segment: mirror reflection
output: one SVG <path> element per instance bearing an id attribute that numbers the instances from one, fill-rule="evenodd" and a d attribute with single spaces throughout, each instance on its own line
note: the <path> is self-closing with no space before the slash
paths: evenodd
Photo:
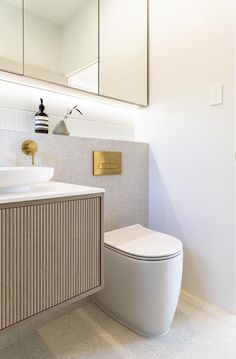
<path id="1" fill-rule="evenodd" d="M 0 0 L 0 70 L 18 74 L 37 79 L 77 89 L 105 97 L 147 107 L 148 101 L 148 38 L 147 34 L 148 24 L 148 0 L 142 0 L 14 0 Z"/>
<path id="2" fill-rule="evenodd" d="M 100 94 L 104 96 L 144 106 L 147 106 L 147 87 L 148 77 L 147 68 L 148 64 L 147 51 L 148 46 L 147 41 L 147 15 L 148 5 L 147 0 L 100 0 Z"/>
<path id="3" fill-rule="evenodd" d="M 24 74 L 28 76 L 75 88 L 81 89 L 89 92 L 98 93 L 98 0 L 37 0 L 24 0 Z"/>
<path id="4" fill-rule="evenodd" d="M 6 71 L 23 75 L 23 0 L 0 0 L 0 65 L 0 70 Z"/>

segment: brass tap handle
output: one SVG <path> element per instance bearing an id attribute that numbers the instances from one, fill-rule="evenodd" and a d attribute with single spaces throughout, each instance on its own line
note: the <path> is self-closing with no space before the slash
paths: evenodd
<path id="1" fill-rule="evenodd" d="M 22 145 L 22 149 L 23 153 L 27 155 L 32 157 L 32 165 L 34 165 L 35 161 L 35 155 L 38 150 L 38 146 L 37 143 L 31 140 L 25 140 Z"/>

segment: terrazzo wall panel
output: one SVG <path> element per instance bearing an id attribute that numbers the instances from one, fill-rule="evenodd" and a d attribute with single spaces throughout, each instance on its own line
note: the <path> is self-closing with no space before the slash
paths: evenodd
<path id="1" fill-rule="evenodd" d="M 148 225 L 148 158 L 149 146 L 145 143 L 74 137 L 58 136 L 54 135 L 30 134 L 23 132 L 17 132 L 0 130 L 0 166 L 6 166 L 13 165 L 26 166 L 31 165 L 31 159 L 21 152 L 21 145 L 24 140 L 29 139 L 35 140 L 39 146 L 35 164 L 41 166 L 51 166 L 55 168 L 54 180 L 69 183 L 99 187 L 105 188 L 105 229 L 106 231 L 137 223 Z M 121 175 L 107 176 L 93 176 L 92 171 L 92 150 L 122 151 L 123 155 L 123 171 Z"/>

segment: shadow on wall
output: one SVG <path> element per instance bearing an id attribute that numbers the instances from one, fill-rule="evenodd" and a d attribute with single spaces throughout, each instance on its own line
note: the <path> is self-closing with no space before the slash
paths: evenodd
<path id="1" fill-rule="evenodd" d="M 189 288 L 189 282 L 197 283 L 197 290 L 192 289 L 191 292 L 199 297 L 199 293 L 201 293 L 201 297 L 206 298 L 210 295 L 209 287 L 208 283 L 206 279 L 210 276 L 209 270 L 202 258 L 198 253 L 188 248 L 187 245 L 184 245 L 184 258 L 183 281 L 183 288 Z M 194 288 L 193 284 L 190 288 Z"/>
<path id="2" fill-rule="evenodd" d="M 149 224 L 150 228 L 175 236 L 184 242 L 185 242 L 185 238 L 184 233 L 179 221 L 175 210 L 169 194 L 157 163 L 155 158 L 150 147 L 149 158 Z"/>
<path id="3" fill-rule="evenodd" d="M 172 235 L 176 237 L 182 241 L 184 246 L 184 260 L 183 283 L 183 288 L 189 288 L 189 281 L 195 281 L 198 285 L 198 290 L 192 294 L 199 294 L 199 288 L 201 288 L 201 293 L 204 293 L 206 298 L 208 295 L 208 287 L 205 279 L 209 275 L 207 267 L 202 259 L 197 252 L 190 250 L 189 242 L 190 238 L 187 238 L 178 218 L 177 211 L 174 207 L 173 203 L 160 169 L 152 152 L 150 147 L 149 154 L 149 228 Z"/>

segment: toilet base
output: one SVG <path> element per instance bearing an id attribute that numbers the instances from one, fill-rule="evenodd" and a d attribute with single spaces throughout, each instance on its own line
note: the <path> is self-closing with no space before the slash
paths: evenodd
<path id="1" fill-rule="evenodd" d="M 122 325 L 126 327 L 134 332 L 139 335 L 142 336 L 150 338 L 159 337 L 166 335 L 170 330 L 170 328 L 166 331 L 162 333 L 154 335 L 152 335 L 139 331 L 130 325 L 129 325 L 118 318 L 106 309 L 100 304 L 98 303 L 94 297 L 92 295 L 93 301 L 97 306 L 99 308 L 104 312 L 107 314 Z"/>
<path id="2" fill-rule="evenodd" d="M 104 265 L 105 271 L 104 289 L 96 293 L 94 296 L 96 303 L 104 310 L 126 326 L 145 336 L 158 336 L 165 333 L 170 329 L 176 309 L 180 292 L 182 275 L 183 253 L 169 259 L 157 261 L 138 260 L 119 253 L 109 248 L 105 247 Z"/>

